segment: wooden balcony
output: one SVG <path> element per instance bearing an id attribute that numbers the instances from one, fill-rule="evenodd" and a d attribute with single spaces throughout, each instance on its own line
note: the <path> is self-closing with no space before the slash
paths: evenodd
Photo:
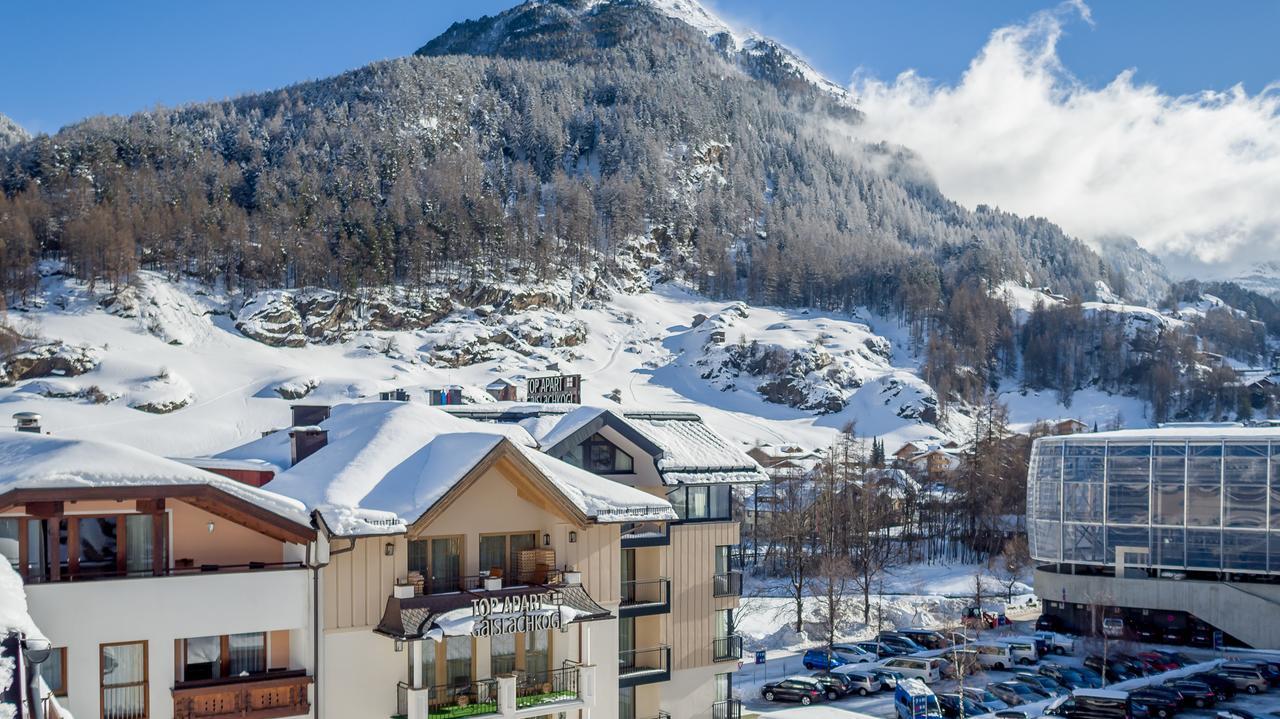
<path id="1" fill-rule="evenodd" d="M 304 670 L 269 672 L 249 677 L 181 683 L 173 688 L 174 719 L 217 719 L 228 717 L 247 719 L 271 719 L 304 715 L 310 712 L 308 687 L 314 680 Z"/>

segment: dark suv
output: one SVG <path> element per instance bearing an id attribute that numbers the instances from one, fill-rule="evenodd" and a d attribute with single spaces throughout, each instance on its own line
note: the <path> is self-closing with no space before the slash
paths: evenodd
<path id="1" fill-rule="evenodd" d="M 776 682 L 766 683 L 761 688 L 761 696 L 768 701 L 797 701 L 803 705 L 809 705 L 821 698 L 825 693 L 823 686 L 815 679 L 807 677 L 792 677 Z"/>
<path id="2" fill-rule="evenodd" d="M 833 701 L 852 692 L 852 679 L 846 674 L 828 671 L 816 671 L 811 674 L 811 678 L 816 679 L 825 690 L 826 700 Z"/>
<path id="3" fill-rule="evenodd" d="M 1132 704 L 1146 707 L 1145 716 L 1166 719 L 1173 716 L 1181 709 L 1182 697 L 1180 693 L 1176 691 L 1153 686 L 1147 686 L 1129 692 L 1129 698 Z"/>

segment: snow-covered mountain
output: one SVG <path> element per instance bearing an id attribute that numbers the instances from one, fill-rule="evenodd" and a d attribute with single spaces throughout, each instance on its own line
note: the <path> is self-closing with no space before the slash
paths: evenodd
<path id="1" fill-rule="evenodd" d="M 596 15 L 607 9 L 628 8 L 655 13 L 688 26 L 704 34 L 717 49 L 751 75 L 780 87 L 799 82 L 818 89 L 852 110 L 855 101 L 845 88 L 825 77 L 791 49 L 757 32 L 733 27 L 696 0 L 530 0 L 500 14 L 454 24 L 447 31 L 418 50 L 420 55 L 479 54 L 519 57 L 530 56 L 530 48 L 553 42 L 573 42 L 565 36 L 577 33 L 584 17 Z M 542 56 L 536 50 L 532 56 Z"/>
<path id="2" fill-rule="evenodd" d="M 30 139 L 30 134 L 23 128 L 7 116 L 0 114 L 0 151 L 9 147 Z"/>
<path id="3" fill-rule="evenodd" d="M 918 361 L 906 346 L 906 332 L 896 321 L 870 315 L 759 307 L 710 300 L 673 285 L 574 307 L 561 304 L 554 291 L 493 297 L 503 309 L 442 301 L 441 311 L 429 317 L 404 313 L 399 323 L 386 319 L 412 303 L 390 290 L 355 299 L 314 292 L 262 292 L 248 299 L 145 272 L 120 291 L 95 290 L 47 268 L 39 293 L 10 313 L 10 320 L 33 340 L 0 374 L 0 404 L 6 417 L 17 411 L 39 411 L 48 431 L 67 436 L 107 437 L 173 456 L 215 451 L 287 422 L 291 401 L 341 402 L 402 388 L 422 402 L 427 388 L 461 384 L 466 402 L 492 402 L 483 388 L 498 377 L 516 381 L 550 371 L 582 374 L 586 404 L 697 411 L 722 433 L 743 443 L 793 443 L 812 448 L 825 447 L 844 424 L 855 420 L 860 434 L 884 436 L 889 444 L 964 436 L 964 416 L 940 424 L 931 410 L 937 399 L 918 374 Z"/>
<path id="4" fill-rule="evenodd" d="M 1280 261 L 1262 261 L 1246 271 L 1229 278 L 1223 278 L 1246 289 L 1274 299 L 1280 297 Z"/>

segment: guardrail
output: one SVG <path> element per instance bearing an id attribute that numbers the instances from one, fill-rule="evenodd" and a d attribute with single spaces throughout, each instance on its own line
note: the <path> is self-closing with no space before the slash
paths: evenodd
<path id="1" fill-rule="evenodd" d="M 735 635 L 723 637 L 713 639 L 712 659 L 716 662 L 741 659 L 743 651 L 743 641 L 741 636 Z"/>
<path id="2" fill-rule="evenodd" d="M 517 681 L 515 702 L 517 710 L 529 708 L 545 704 L 576 700 L 580 697 L 578 683 L 579 667 L 567 667 L 536 674 L 526 674 Z"/>
<path id="3" fill-rule="evenodd" d="M 713 596 L 717 597 L 742 596 L 742 574 L 738 571 L 730 571 L 728 572 L 714 575 L 713 580 Z"/>

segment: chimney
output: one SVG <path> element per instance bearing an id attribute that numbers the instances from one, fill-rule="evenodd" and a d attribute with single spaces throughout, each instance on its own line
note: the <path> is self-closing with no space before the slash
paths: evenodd
<path id="1" fill-rule="evenodd" d="M 28 411 L 23 411 L 13 414 L 17 431 L 40 434 L 42 432 L 41 425 L 41 415 L 37 413 Z"/>
<path id="2" fill-rule="evenodd" d="M 307 427 L 317 425 L 330 418 L 330 406 L 326 405 L 313 405 L 296 404 L 291 405 L 292 417 L 291 427 Z"/>
<path id="3" fill-rule="evenodd" d="M 290 430 L 291 460 L 292 467 L 327 445 L 327 431 L 317 426 L 306 426 L 304 427 L 296 427 Z"/>

